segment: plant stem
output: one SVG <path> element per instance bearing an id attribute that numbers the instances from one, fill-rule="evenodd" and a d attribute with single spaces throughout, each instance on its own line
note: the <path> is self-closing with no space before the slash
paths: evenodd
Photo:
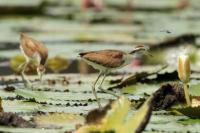
<path id="1" fill-rule="evenodd" d="M 184 87 L 184 92 L 187 105 L 190 106 L 191 106 L 190 96 L 189 95 L 188 91 L 188 87 L 187 83 L 182 84 L 184 85 L 183 89 Z"/>

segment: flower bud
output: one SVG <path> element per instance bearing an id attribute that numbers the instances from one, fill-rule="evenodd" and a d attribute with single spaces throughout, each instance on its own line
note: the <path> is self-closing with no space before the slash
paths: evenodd
<path id="1" fill-rule="evenodd" d="M 180 55 L 178 59 L 178 76 L 180 80 L 184 83 L 188 83 L 190 78 L 190 60 L 188 56 L 189 55 Z"/>

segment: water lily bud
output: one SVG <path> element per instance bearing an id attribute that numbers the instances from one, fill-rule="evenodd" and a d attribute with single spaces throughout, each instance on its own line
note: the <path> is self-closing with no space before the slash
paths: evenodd
<path id="1" fill-rule="evenodd" d="M 180 80 L 184 83 L 188 83 L 190 78 L 190 60 L 188 56 L 189 55 L 181 55 L 180 57 L 179 55 L 178 62 L 178 75 Z"/>

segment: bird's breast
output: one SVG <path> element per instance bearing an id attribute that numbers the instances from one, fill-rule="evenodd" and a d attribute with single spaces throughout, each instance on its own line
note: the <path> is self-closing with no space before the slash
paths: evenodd
<path id="1" fill-rule="evenodd" d="M 123 65 L 124 66 L 128 65 L 129 64 L 133 61 L 133 55 L 129 54 L 125 54 L 123 57 L 124 62 Z"/>

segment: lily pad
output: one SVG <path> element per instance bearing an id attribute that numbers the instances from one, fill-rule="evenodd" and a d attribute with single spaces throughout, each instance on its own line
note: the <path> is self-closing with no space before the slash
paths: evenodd
<path id="1" fill-rule="evenodd" d="M 110 110 L 108 106 L 107 105 L 104 109 L 106 110 L 106 113 L 104 117 L 100 119 L 98 123 L 90 123 L 88 126 L 87 124 L 76 131 L 76 133 L 80 133 L 97 132 L 127 132 L 125 133 L 139 132 L 143 131 L 151 115 L 151 98 L 148 99 L 144 104 L 135 114 L 130 116 L 127 118 L 128 115 L 130 110 L 130 102 L 125 97 L 121 97 L 121 98 L 110 105 Z"/>
<path id="2" fill-rule="evenodd" d="M 33 119 L 34 121 L 37 125 L 37 127 L 44 128 L 59 128 L 69 126 L 70 128 L 70 126 L 74 128 L 75 128 L 76 125 L 80 125 L 84 123 L 84 117 L 78 115 L 66 113 L 49 113 L 47 114 L 34 116 Z"/>

